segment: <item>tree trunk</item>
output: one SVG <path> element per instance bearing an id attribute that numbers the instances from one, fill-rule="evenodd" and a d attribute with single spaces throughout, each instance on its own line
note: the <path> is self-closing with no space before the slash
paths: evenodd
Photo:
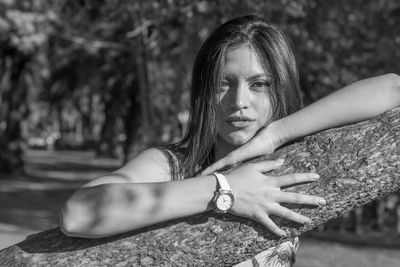
<path id="1" fill-rule="evenodd" d="M 27 112 L 28 107 L 26 101 L 27 87 L 21 84 L 22 74 L 28 61 L 30 60 L 30 56 L 19 53 L 17 50 L 10 48 L 5 55 L 0 54 L 0 60 L 4 61 L 2 69 L 4 69 L 4 74 L 0 76 L 1 85 L 0 92 L 1 105 L 0 110 L 0 173 L 12 173 L 23 172 L 22 149 L 22 142 L 20 124 Z"/>
<path id="2" fill-rule="evenodd" d="M 133 47 L 136 48 L 134 53 L 132 53 L 132 62 L 136 62 L 134 68 L 135 74 L 135 78 L 131 85 L 130 92 L 130 103 L 131 103 L 126 120 L 126 134 L 127 138 L 124 148 L 125 162 L 130 158 L 135 155 L 149 145 L 153 138 L 153 129 L 151 129 L 151 121 L 152 113 L 149 98 L 151 89 L 149 85 L 148 76 L 148 65 L 147 67 L 148 57 L 146 48 L 145 35 L 148 30 L 144 27 L 134 41 Z M 135 28 L 141 27 L 144 23 L 144 17 L 142 8 L 139 8 L 134 19 L 133 18 Z M 141 6 L 141 1 L 139 1 L 139 6 Z"/>
<path id="3" fill-rule="evenodd" d="M 400 108 L 368 121 L 336 129 L 332 129 L 312 135 L 299 142 L 287 146 L 264 158 L 269 159 L 280 157 L 286 158 L 285 166 L 274 174 L 281 175 L 296 172 L 304 172 L 315 171 L 323 177 L 314 183 L 293 187 L 286 190 L 322 196 L 328 201 L 328 205 L 312 209 L 305 206 L 293 207 L 296 211 L 311 218 L 313 222 L 303 226 L 276 218 L 273 219 L 288 233 L 288 237 L 279 239 L 254 221 L 230 215 L 218 215 L 211 212 L 156 225 L 109 238 L 92 240 L 79 238 L 70 238 L 63 235 L 58 228 L 50 230 L 28 237 L 25 241 L 0 251 L 0 265 L 5 266 L 25 265 L 30 266 L 60 266 L 65 265 L 82 266 L 113 265 L 130 266 L 143 265 L 166 266 L 196 265 L 209 266 L 227 266 L 244 261 L 271 247 L 293 238 L 347 212 L 399 189 L 400 184 Z"/>
<path id="4" fill-rule="evenodd" d="M 121 112 L 119 106 L 124 105 L 123 100 L 120 96 L 123 92 L 119 91 L 118 87 L 112 89 L 116 92 L 110 95 L 109 99 L 105 99 L 105 108 L 104 113 L 105 119 L 101 129 L 100 138 L 98 145 L 96 149 L 96 153 L 98 157 L 111 157 L 115 158 L 118 157 L 116 146 L 119 144 L 117 139 L 119 132 L 117 126 L 117 120 Z"/>
<path id="5" fill-rule="evenodd" d="M 141 118 L 141 115 L 143 111 L 142 107 L 143 103 L 141 103 L 139 95 L 139 85 L 135 81 L 131 86 L 129 96 L 130 104 L 125 122 L 126 140 L 124 147 L 124 162 L 145 148 L 145 141 L 144 139 L 145 133 Z"/>

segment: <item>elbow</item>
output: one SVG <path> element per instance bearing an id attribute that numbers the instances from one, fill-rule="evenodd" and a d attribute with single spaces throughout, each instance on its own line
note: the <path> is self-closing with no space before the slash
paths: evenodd
<path id="1" fill-rule="evenodd" d="M 60 220 L 59 225 L 60 223 L 60 229 L 63 234 L 69 237 L 90 238 L 100 238 L 105 237 L 111 235 L 106 233 L 101 233 L 99 230 L 98 232 L 96 223 L 92 223 L 91 216 L 88 212 L 85 217 L 83 214 L 78 214 L 74 211 L 69 211 L 68 208 L 63 208 L 60 213 Z"/>
<path id="2" fill-rule="evenodd" d="M 60 212 L 59 217 L 60 230 L 66 235 L 72 237 L 95 238 L 101 237 L 97 232 L 102 220 L 100 204 L 101 200 L 100 197 L 105 193 L 103 189 L 105 187 L 100 187 L 93 191 L 92 188 L 83 188 L 79 190 L 67 200 Z"/>
<path id="3" fill-rule="evenodd" d="M 121 197 L 121 191 L 126 190 L 124 186 L 118 186 L 118 184 L 106 184 L 92 187 L 82 188 L 78 190 L 75 194 L 70 197 L 60 212 L 60 229 L 65 235 L 70 237 L 93 238 L 102 238 L 130 230 L 135 228 L 135 223 L 124 224 L 119 222 L 133 222 L 123 216 L 131 216 L 125 211 L 130 204 L 123 202 L 123 200 L 129 197 Z"/>
<path id="4" fill-rule="evenodd" d="M 70 237 L 75 236 L 77 233 L 76 229 L 74 229 L 74 226 L 72 222 L 64 210 L 65 209 L 62 209 L 59 214 L 59 219 L 60 229 L 63 234 Z"/>
<path id="5" fill-rule="evenodd" d="M 59 216 L 59 220 L 60 228 L 61 232 L 67 236 L 72 237 L 88 237 L 88 233 L 87 229 L 89 229 L 88 224 L 84 222 L 83 218 L 78 214 L 71 208 L 69 203 L 67 203 L 62 209 L 60 212 Z"/>

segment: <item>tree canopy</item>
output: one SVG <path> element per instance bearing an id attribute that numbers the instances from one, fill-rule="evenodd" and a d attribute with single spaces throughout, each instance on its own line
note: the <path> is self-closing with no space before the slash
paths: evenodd
<path id="1" fill-rule="evenodd" d="M 400 7 L 396 0 L 352 1 L 286 0 L 272 1 L 250 0 L 214 1 L 160 0 L 144 1 L 96 1 L 92 0 L 72 1 L 18 1 L 0 0 L 0 154 L 2 171 L 14 171 L 20 169 L 23 141 L 34 135 L 40 135 L 50 143 L 54 137 L 51 133 L 58 132 L 58 145 L 85 145 L 97 148 L 99 155 L 128 156 L 149 145 L 166 143 L 179 139 L 184 131 L 191 69 L 195 55 L 201 43 L 216 26 L 232 17 L 252 13 L 261 14 L 282 28 L 292 39 L 301 76 L 302 91 L 306 103 L 310 103 L 344 85 L 361 78 L 400 70 L 400 36 L 399 21 Z"/>

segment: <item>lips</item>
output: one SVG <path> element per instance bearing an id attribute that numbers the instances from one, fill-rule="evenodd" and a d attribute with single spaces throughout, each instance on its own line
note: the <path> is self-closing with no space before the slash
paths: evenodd
<path id="1" fill-rule="evenodd" d="M 245 116 L 231 116 L 226 119 L 226 121 L 227 123 L 232 126 L 238 128 L 243 128 L 249 126 L 253 122 L 256 120 Z"/>

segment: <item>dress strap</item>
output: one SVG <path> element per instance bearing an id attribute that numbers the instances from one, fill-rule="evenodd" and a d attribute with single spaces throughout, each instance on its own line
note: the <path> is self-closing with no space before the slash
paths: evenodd
<path id="1" fill-rule="evenodd" d="M 180 162 L 178 158 L 170 149 L 164 148 L 160 150 L 162 150 L 163 151 L 167 158 L 169 163 L 171 176 L 171 181 L 174 181 L 183 180 L 184 178 L 182 171 Z"/>

